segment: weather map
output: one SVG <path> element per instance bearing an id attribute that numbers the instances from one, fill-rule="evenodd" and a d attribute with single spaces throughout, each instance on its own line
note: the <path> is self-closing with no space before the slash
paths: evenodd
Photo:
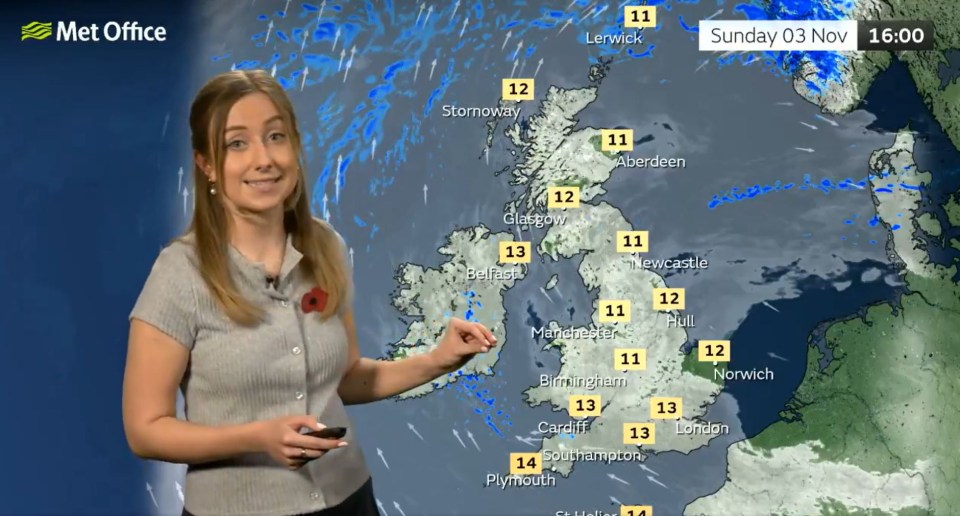
<path id="1" fill-rule="evenodd" d="M 297 109 L 311 182 L 313 211 L 344 234 L 353 264 L 361 351 L 388 361 L 430 351 L 451 316 L 482 322 L 501 339 L 496 352 L 475 357 L 459 370 L 384 403 L 350 409 L 374 479 L 382 515 L 467 515 L 956 514 L 960 509 L 957 454 L 960 341 L 960 8 L 935 0 L 753 0 L 364 1 L 226 0 L 197 4 L 199 78 L 234 69 L 266 69 L 283 85 Z M 158 463 L 149 490 L 157 513 L 180 513 L 183 468 Z M 193 195 L 182 182 L 184 221 Z"/>

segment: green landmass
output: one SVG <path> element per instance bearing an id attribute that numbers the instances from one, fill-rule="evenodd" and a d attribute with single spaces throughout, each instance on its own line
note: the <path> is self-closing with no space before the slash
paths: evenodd
<path id="1" fill-rule="evenodd" d="M 901 297 L 900 309 L 885 303 L 870 307 L 863 318 L 836 323 L 825 334 L 826 347 L 832 351 L 833 359 L 824 371 L 819 370 L 820 350 L 812 346 L 808 353 L 807 372 L 787 410 L 787 420 L 776 423 L 750 441 L 754 447 L 765 450 L 819 440 L 823 446 L 818 450 L 820 459 L 854 464 L 868 471 L 887 473 L 908 469 L 923 471 L 933 514 L 960 514 L 960 456 L 955 452 L 960 430 L 960 347 L 956 345 L 956 335 L 960 335 L 960 287 L 950 279 L 957 270 L 953 266 L 934 279 L 907 275 L 906 280 L 912 293 Z"/>
<path id="2" fill-rule="evenodd" d="M 942 234 L 942 229 L 938 220 L 930 213 L 925 213 L 916 218 L 919 226 L 923 231 L 932 236 L 937 237 Z"/>
<path id="3" fill-rule="evenodd" d="M 959 193 L 950 197 L 943 207 L 948 218 L 949 223 L 954 226 L 960 226 L 960 193 Z"/>
<path id="4" fill-rule="evenodd" d="M 840 502 L 832 499 L 831 498 L 828 502 L 821 504 L 820 516 L 884 516 L 889 513 L 878 510 L 868 510 L 850 509 Z M 896 512 L 897 516 L 923 516 L 930 513 L 922 509 L 914 508 L 907 508 Z"/>
<path id="5" fill-rule="evenodd" d="M 941 64 L 948 64 L 945 52 L 960 48 L 960 11 L 956 2 L 940 0 L 886 0 L 879 14 L 881 19 L 904 20 L 930 20 L 934 22 L 935 41 L 934 50 L 924 51 L 905 51 L 897 53 L 896 57 L 906 64 L 915 84 L 925 103 L 950 139 L 956 148 L 960 148 L 960 80 L 954 79 L 942 89 L 939 69 Z M 866 80 L 858 84 L 858 89 L 868 88 L 873 80 Z"/>
<path id="6" fill-rule="evenodd" d="M 590 137 L 588 141 L 591 143 L 596 151 L 601 153 L 610 159 L 616 159 L 620 156 L 618 152 L 613 152 L 605 151 L 601 150 L 601 139 L 600 135 L 595 135 L 597 136 Z"/>
<path id="7" fill-rule="evenodd" d="M 709 380 L 719 385 L 724 385 L 724 380 L 715 378 L 714 371 L 717 367 L 710 362 L 702 362 L 698 360 L 697 350 L 694 346 L 685 356 L 681 364 L 681 370 Z"/>
<path id="8" fill-rule="evenodd" d="M 567 187 L 571 187 L 575 186 L 579 188 L 583 189 L 593 184 L 593 182 L 585 178 L 579 177 L 572 178 L 568 178 L 559 180 L 555 182 L 554 186 Z"/>

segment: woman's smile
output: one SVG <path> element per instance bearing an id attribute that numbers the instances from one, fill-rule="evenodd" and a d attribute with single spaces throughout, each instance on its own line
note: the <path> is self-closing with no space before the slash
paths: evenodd
<path id="1" fill-rule="evenodd" d="M 243 181 L 244 184 L 251 187 L 258 192 L 268 193 L 272 192 L 276 189 L 277 185 L 282 178 L 282 176 L 276 176 L 278 177 L 265 179 L 251 180 L 247 180 Z"/>

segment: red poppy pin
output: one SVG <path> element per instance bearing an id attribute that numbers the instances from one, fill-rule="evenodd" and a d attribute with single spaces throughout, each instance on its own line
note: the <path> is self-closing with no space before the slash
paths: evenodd
<path id="1" fill-rule="evenodd" d="M 302 297 L 301 304 L 301 308 L 304 313 L 309 313 L 313 311 L 322 312 L 327 304 L 328 294 L 318 286 L 313 288 Z"/>

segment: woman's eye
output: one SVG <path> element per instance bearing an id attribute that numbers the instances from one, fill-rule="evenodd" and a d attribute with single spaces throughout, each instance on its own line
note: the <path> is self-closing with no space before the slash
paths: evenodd
<path id="1" fill-rule="evenodd" d="M 243 142 L 238 140 L 234 140 L 234 141 L 228 143 L 227 146 L 229 148 L 239 148 L 242 144 L 243 146 Z"/>
<path id="2" fill-rule="evenodd" d="M 280 140 L 285 139 L 286 135 L 282 133 L 271 133 L 270 137 L 275 140 Z"/>

